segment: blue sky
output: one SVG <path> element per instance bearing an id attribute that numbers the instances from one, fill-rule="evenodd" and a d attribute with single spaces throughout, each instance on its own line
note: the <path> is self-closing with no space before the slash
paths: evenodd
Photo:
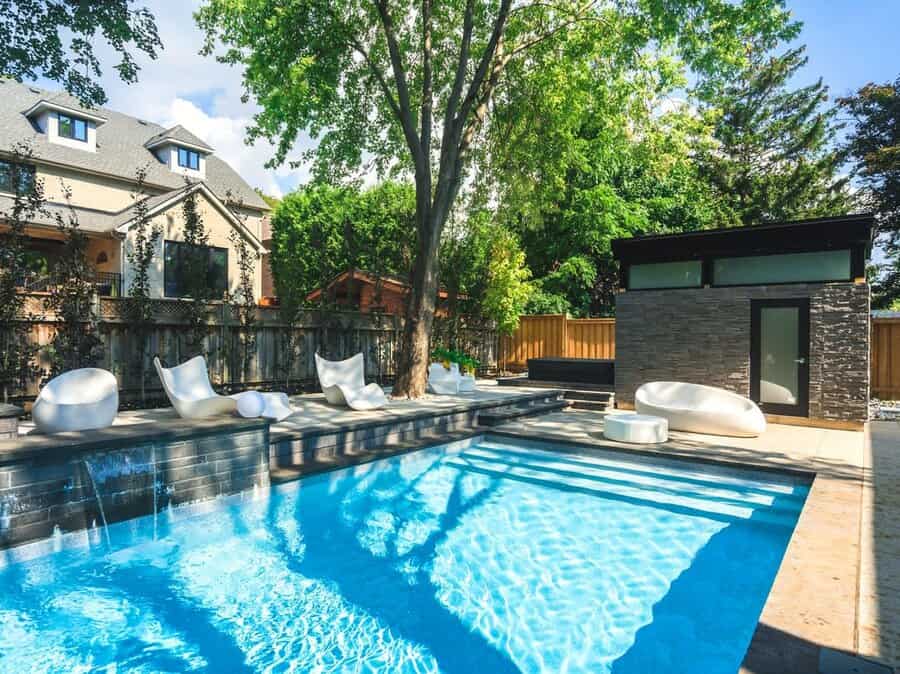
<path id="1" fill-rule="evenodd" d="M 805 24 L 798 43 L 806 43 L 809 62 L 802 74 L 798 73 L 798 84 L 812 80 L 821 75 L 834 97 L 846 95 L 869 81 L 881 82 L 892 81 L 900 74 L 900 40 L 896 34 L 900 23 L 900 0 L 789 0 L 788 5 L 796 17 Z"/>
<path id="2" fill-rule="evenodd" d="M 181 123 L 205 140 L 252 184 L 275 196 L 288 192 L 309 177 L 306 168 L 269 170 L 263 166 L 272 155 L 272 147 L 262 141 L 249 148 L 244 143 L 244 131 L 256 109 L 252 103 L 243 103 L 240 72 L 197 53 L 203 40 L 191 17 L 201 0 L 143 0 L 155 15 L 165 48 L 157 60 L 137 59 L 142 66 L 139 85 L 128 86 L 119 81 L 110 67 L 116 57 L 103 48 L 99 52 L 106 66 L 102 81 L 109 98 L 109 107 L 166 125 Z M 796 75 L 795 85 L 808 84 L 822 75 L 833 97 L 844 95 L 870 81 L 884 82 L 900 76 L 900 42 L 896 35 L 900 20 L 900 0 L 788 0 L 788 6 L 805 25 L 798 42 L 807 44 L 808 66 Z M 308 138 L 300 138 L 293 159 L 311 144 Z M 42 81 L 41 86 L 59 88 L 55 83 Z"/>

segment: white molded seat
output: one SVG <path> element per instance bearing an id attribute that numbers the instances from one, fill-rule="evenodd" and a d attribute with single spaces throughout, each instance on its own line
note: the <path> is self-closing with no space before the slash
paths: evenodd
<path id="1" fill-rule="evenodd" d="M 632 413 L 626 414 L 608 414 L 604 419 L 604 436 L 609 439 L 622 442 L 646 444 L 667 442 L 668 438 L 668 424 L 666 418 Z"/>
<path id="2" fill-rule="evenodd" d="M 758 406 L 751 400 L 735 393 L 719 388 L 689 383 L 660 381 L 643 384 L 635 393 L 635 408 L 638 413 L 667 418 L 669 429 L 709 434 L 743 437 L 755 437 L 766 430 L 766 420 Z"/>
<path id="3" fill-rule="evenodd" d="M 460 376 L 458 368 L 458 364 L 452 363 L 450 370 L 446 369 L 443 364 L 435 362 L 430 364 L 428 372 L 428 389 L 433 393 L 440 395 L 454 395 L 458 393 L 460 389 Z"/>
<path id="4" fill-rule="evenodd" d="M 320 385 L 328 403 L 335 405 L 344 405 L 359 411 L 378 409 L 388 405 L 388 400 L 380 386 L 374 383 L 366 385 L 364 377 L 364 358 L 362 353 L 358 353 L 350 358 L 339 361 L 330 361 L 315 354 L 315 362 Z"/>
<path id="5" fill-rule="evenodd" d="M 46 384 L 40 392 L 32 408 L 32 417 L 37 429 L 44 433 L 53 433 L 88 430 L 108 427 L 112 424 L 117 414 L 118 406 L 118 383 L 114 375 L 109 371 L 97 368 L 85 368 L 69 371 L 56 377 Z"/>
<path id="6" fill-rule="evenodd" d="M 167 396 L 175 409 L 182 418 L 202 418 L 233 413 L 237 410 L 237 401 L 230 397 L 218 395 L 213 389 L 210 382 L 205 357 L 196 356 L 181 364 L 171 368 L 164 368 L 158 357 L 154 357 L 154 363 Z"/>

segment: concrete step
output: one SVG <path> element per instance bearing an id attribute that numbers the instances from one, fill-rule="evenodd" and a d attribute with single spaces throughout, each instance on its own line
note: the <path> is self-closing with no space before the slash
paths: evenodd
<path id="1" fill-rule="evenodd" d="M 565 391 L 564 397 L 569 400 L 576 401 L 590 401 L 604 403 L 611 403 L 614 399 L 614 393 L 610 391 L 582 390 L 570 388 Z"/>
<path id="2" fill-rule="evenodd" d="M 566 399 L 570 402 L 571 408 L 577 410 L 598 411 L 605 412 L 613 409 L 613 405 L 612 401 L 604 402 L 589 400 L 572 399 L 567 397 Z"/>
<path id="3" fill-rule="evenodd" d="M 523 417 L 564 410 L 569 407 L 570 402 L 560 397 L 547 397 L 549 398 L 531 401 L 527 404 L 522 404 L 499 407 L 479 412 L 478 417 L 478 424 L 484 426 L 496 426 L 511 420 Z"/>
<path id="4" fill-rule="evenodd" d="M 529 379 L 525 376 L 514 376 L 512 377 L 504 377 L 496 379 L 498 386 L 513 386 L 543 388 L 550 388 L 570 390 L 587 391 L 614 392 L 614 385 L 606 384 L 595 384 L 576 382 L 567 382 Z"/>

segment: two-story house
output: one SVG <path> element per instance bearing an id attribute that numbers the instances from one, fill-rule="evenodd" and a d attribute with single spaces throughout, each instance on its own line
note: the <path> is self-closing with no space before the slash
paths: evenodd
<path id="1" fill-rule="evenodd" d="M 98 291 L 111 295 L 127 294 L 132 274 L 127 253 L 132 245 L 136 201 L 146 199 L 149 215 L 162 232 L 151 274 L 151 290 L 153 297 L 177 299 L 183 295 L 183 201 L 189 193 L 196 193 L 198 208 L 209 236 L 208 258 L 215 291 L 236 291 L 240 279 L 237 255 L 232 240 L 235 231 L 249 243 L 255 261 L 254 280 L 256 299 L 262 295 L 263 257 L 266 253 L 262 240 L 269 209 L 264 200 L 208 144 L 180 125 L 169 128 L 103 108 L 86 109 L 73 97 L 0 78 L 0 222 L 12 203 L 11 165 L 13 145 L 26 141 L 33 153 L 21 174 L 43 182 L 47 210 L 26 227 L 34 271 L 23 283 L 30 290 L 41 290 L 53 281 L 53 268 L 62 244 L 54 213 L 68 217 L 70 203 L 82 231 L 89 237 L 88 258 L 96 270 Z M 145 168 L 144 195 L 136 194 L 137 171 Z"/>

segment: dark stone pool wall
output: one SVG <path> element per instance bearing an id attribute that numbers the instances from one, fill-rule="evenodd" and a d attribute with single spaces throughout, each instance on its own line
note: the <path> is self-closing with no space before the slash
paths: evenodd
<path id="1" fill-rule="evenodd" d="M 0 442 L 0 549 L 52 536 L 57 526 L 60 532 L 77 531 L 163 510 L 167 507 L 269 486 L 269 423 L 263 420 L 219 419 L 169 422 L 162 428 L 155 424 L 116 427 L 88 433 L 30 436 L 14 441 Z"/>

